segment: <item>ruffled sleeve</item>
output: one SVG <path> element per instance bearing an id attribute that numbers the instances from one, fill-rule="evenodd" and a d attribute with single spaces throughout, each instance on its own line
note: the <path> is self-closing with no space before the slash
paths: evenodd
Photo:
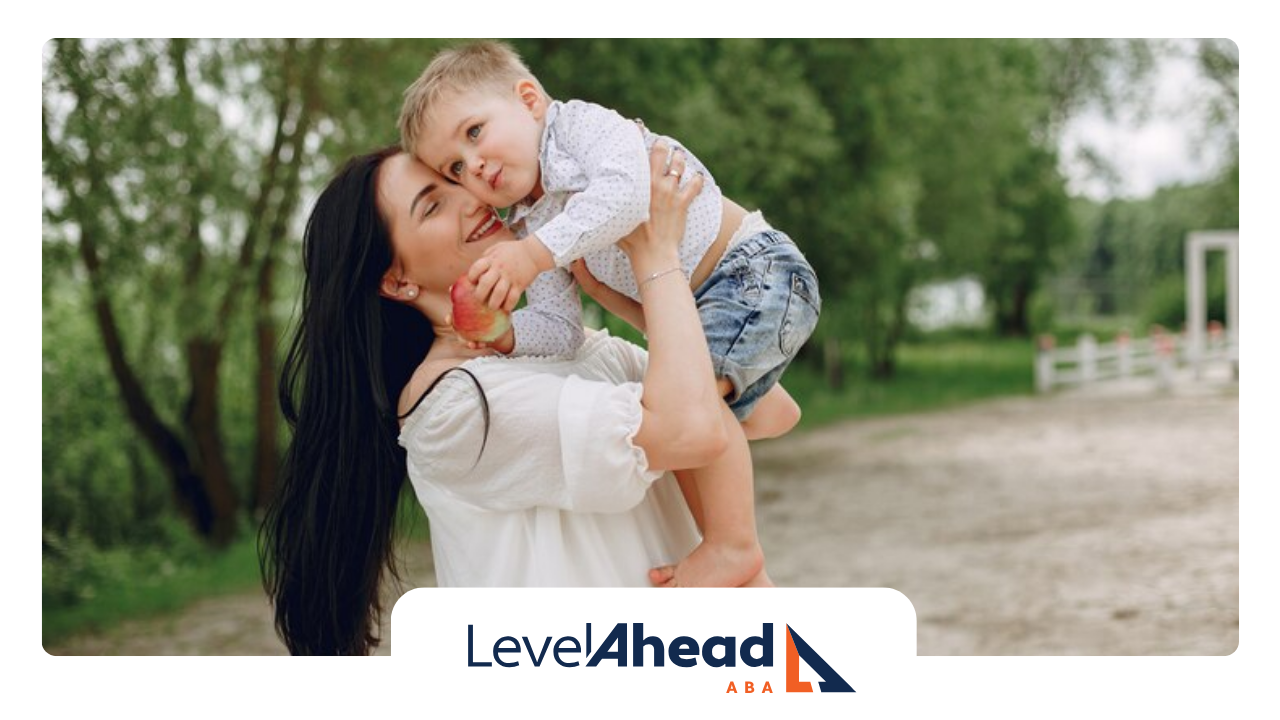
<path id="1" fill-rule="evenodd" d="M 413 484 L 425 483 L 478 510 L 509 511 L 542 506 L 581 512 L 623 512 L 637 505 L 661 472 L 650 471 L 644 451 L 633 443 L 643 416 L 638 382 L 613 383 L 527 370 L 499 361 L 475 366 L 489 409 L 487 430 L 480 390 L 461 372 L 441 382 L 432 395 L 406 422 L 400 438 L 408 453 Z"/>
<path id="2" fill-rule="evenodd" d="M 566 486 L 578 509 L 601 512 L 616 512 L 628 509 L 640 502 L 649 485 L 663 473 L 649 470 L 646 453 L 633 443 L 644 415 L 641 403 L 642 387 L 638 382 L 618 385 L 583 380 L 571 375 L 565 381 L 561 396 L 559 414 L 562 462 Z"/>

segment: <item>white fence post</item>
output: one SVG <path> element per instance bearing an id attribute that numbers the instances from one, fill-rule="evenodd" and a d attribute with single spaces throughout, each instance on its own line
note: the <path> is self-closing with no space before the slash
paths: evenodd
<path id="1" fill-rule="evenodd" d="M 1208 322 L 1207 351 L 1207 355 L 1215 360 L 1221 359 L 1226 356 L 1226 346 L 1222 323 L 1216 320 Z"/>
<path id="2" fill-rule="evenodd" d="M 1055 364 L 1054 357 L 1054 349 L 1055 341 L 1052 335 L 1042 335 L 1038 339 L 1035 372 L 1036 391 L 1042 394 L 1050 391 L 1053 385 Z"/>
<path id="3" fill-rule="evenodd" d="M 1081 378 L 1084 383 L 1095 381 L 1097 374 L 1097 346 L 1096 339 L 1090 334 L 1085 334 L 1080 337 L 1077 344 L 1079 359 L 1081 367 Z"/>
<path id="4" fill-rule="evenodd" d="M 1159 390 L 1169 390 L 1174 386 L 1180 367 L 1190 364 L 1192 348 L 1186 332 L 1175 334 L 1158 325 L 1151 325 L 1149 338 L 1133 339 L 1127 329 L 1117 333 L 1114 342 L 1099 344 L 1093 334 L 1081 334 L 1074 346 L 1055 350 L 1055 339 L 1049 334 L 1038 336 L 1034 369 L 1035 390 L 1042 395 L 1061 385 L 1079 386 L 1105 380 L 1134 378 L 1138 376 L 1155 377 Z M 1206 341 L 1199 350 L 1199 361 L 1236 360 L 1238 352 L 1228 329 L 1215 322 L 1207 325 Z"/>
<path id="5" fill-rule="evenodd" d="M 1186 324 L 1189 332 L 1184 349 L 1184 357 L 1194 370 L 1194 376 L 1198 381 L 1201 377 L 1201 365 L 1204 353 L 1206 310 L 1205 254 L 1204 249 L 1206 240 L 1202 237 L 1192 232 L 1185 243 L 1186 300 Z"/>
<path id="6" fill-rule="evenodd" d="M 1156 370 L 1158 387 L 1162 390 L 1169 390 L 1173 386 L 1175 363 L 1175 344 L 1173 336 L 1166 333 L 1162 333 L 1153 337 L 1154 348 L 1156 353 Z"/>
<path id="7" fill-rule="evenodd" d="M 1126 379 L 1132 375 L 1133 371 L 1133 353 L 1128 331 L 1121 331 L 1117 336 L 1115 342 L 1117 347 L 1118 357 L 1118 367 L 1120 377 Z"/>

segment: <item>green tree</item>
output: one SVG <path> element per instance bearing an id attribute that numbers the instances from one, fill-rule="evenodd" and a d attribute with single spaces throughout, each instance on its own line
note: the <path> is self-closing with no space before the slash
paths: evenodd
<path id="1" fill-rule="evenodd" d="M 798 186 L 807 206 L 797 219 L 823 240 L 813 254 L 822 272 L 824 299 L 852 309 L 836 313 L 856 319 L 855 330 L 864 345 L 873 376 L 892 376 L 896 348 L 907 328 L 906 302 L 914 286 L 940 275 L 978 274 L 991 296 L 1014 303 L 1010 317 L 1025 318 L 1025 297 L 1045 269 L 1049 247 L 1070 238 L 1061 235 L 1033 236 L 1036 231 L 1069 232 L 1069 226 L 1047 220 L 1050 206 L 1064 200 L 1061 187 L 1042 176 L 1056 174 L 1047 127 L 1051 104 L 1043 73 L 1043 53 L 1035 41 L 812 41 L 799 45 L 808 79 L 834 119 L 840 151 L 834 161 L 815 169 L 808 184 Z M 1043 197 L 1013 187 L 1033 176 Z"/>
<path id="2" fill-rule="evenodd" d="M 249 287 L 270 293 L 272 247 L 279 243 L 297 202 L 303 143 L 310 126 L 323 43 L 236 44 L 177 42 L 56 41 L 47 62 L 42 119 L 46 197 L 46 243 L 72 245 L 89 286 L 89 301 L 114 383 L 128 418 L 168 476 L 179 507 L 200 534 L 221 545 L 232 537 L 240 501 L 223 439 L 220 391 L 222 363 L 234 314 L 244 308 Z M 276 124 L 270 147 L 260 154 L 245 151 L 253 143 L 229 130 L 217 102 L 253 76 L 275 96 Z M 258 438 L 274 445 L 275 414 L 258 413 Z M 274 331 L 267 325 L 260 337 L 263 362 L 273 363 Z M 258 448 L 260 467 L 274 467 L 274 446 Z M 139 335 L 148 339 L 140 349 L 129 341 Z"/>
<path id="3" fill-rule="evenodd" d="M 1029 304 L 1031 298 L 1054 263 L 1054 252 L 1072 242 L 1076 229 L 1064 180 L 1057 171 L 1057 153 L 1033 149 L 1023 157 L 1022 161 L 998 188 L 998 201 L 1004 221 L 994 235 L 991 249 L 978 269 L 991 302 L 997 333 L 1008 336 L 1027 336 L 1030 329 Z"/>
<path id="4" fill-rule="evenodd" d="M 1070 226 L 1052 222 L 1042 216 L 1055 201 L 1066 203 L 1064 184 L 1056 169 L 1056 157 L 1047 127 L 1052 102 L 1045 84 L 1041 41 L 1007 40 L 999 41 L 948 41 L 939 45 L 933 57 L 935 82 L 930 93 L 934 112 L 924 134 L 917 162 L 925 179 L 926 194 L 921 207 L 923 231 L 941 246 L 942 264 L 947 274 L 974 274 L 981 281 L 994 313 L 997 331 L 1007 334 L 1026 334 L 1028 297 L 1048 267 L 1053 248 L 1070 240 Z"/>

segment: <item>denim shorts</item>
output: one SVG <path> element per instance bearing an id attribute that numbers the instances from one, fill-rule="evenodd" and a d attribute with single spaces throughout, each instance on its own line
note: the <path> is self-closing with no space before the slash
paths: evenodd
<path id="1" fill-rule="evenodd" d="M 712 358 L 715 375 L 730 380 L 732 389 L 726 400 L 739 421 L 748 417 L 757 403 L 776 383 L 797 352 L 816 327 L 821 305 L 816 275 L 795 244 L 783 233 L 771 229 L 749 236 L 727 251 L 711 274 L 694 295 Z"/>

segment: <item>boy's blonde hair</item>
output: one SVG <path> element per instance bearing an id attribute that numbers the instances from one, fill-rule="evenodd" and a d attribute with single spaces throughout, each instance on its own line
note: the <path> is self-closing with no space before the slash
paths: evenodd
<path id="1" fill-rule="evenodd" d="M 453 47 L 438 52 L 421 75 L 404 93 L 404 101 L 398 122 L 402 148 L 412 155 L 425 125 L 431 118 L 432 108 L 442 100 L 459 91 L 470 90 L 483 90 L 501 93 L 513 91 L 515 83 L 524 79 L 532 80 L 543 93 L 541 85 L 511 46 L 501 42 L 483 41 Z"/>

